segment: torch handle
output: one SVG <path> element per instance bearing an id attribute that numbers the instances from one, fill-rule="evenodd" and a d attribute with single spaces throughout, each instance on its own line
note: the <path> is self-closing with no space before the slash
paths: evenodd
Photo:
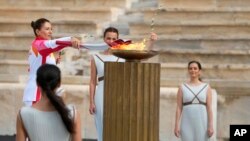
<path id="1" fill-rule="evenodd" d="M 88 43 L 80 44 L 80 48 L 88 49 L 89 50 L 99 50 L 103 51 L 109 48 L 108 44 L 104 42 L 102 43 L 98 43 L 94 44 L 92 43 Z M 72 43 L 69 41 L 56 41 L 56 44 L 66 46 L 72 46 Z"/>
<path id="2" fill-rule="evenodd" d="M 68 46 L 72 46 L 72 43 L 69 41 L 56 41 L 56 44 L 59 45 Z M 87 48 L 82 45 L 79 46 L 82 48 L 89 49 Z"/>

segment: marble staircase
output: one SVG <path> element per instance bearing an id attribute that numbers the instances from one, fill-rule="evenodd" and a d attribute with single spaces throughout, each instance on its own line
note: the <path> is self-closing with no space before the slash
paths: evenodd
<path id="1" fill-rule="evenodd" d="M 131 1 L 133 2 L 133 0 L 96 0 L 20 0 L 1 0 L 0 3 L 3 6 L 13 6 L 17 7 L 24 6 L 45 7 L 51 6 L 66 7 L 83 7 L 87 6 L 96 7 L 102 6 L 111 7 L 127 7 L 125 6 L 130 5 Z"/>
<path id="2" fill-rule="evenodd" d="M 160 62 L 162 66 L 161 75 L 161 95 L 162 115 L 167 108 L 165 101 L 168 105 L 175 104 L 175 95 L 177 88 L 183 81 L 187 80 L 187 62 L 193 60 L 197 60 L 201 62 L 203 67 L 203 72 L 202 77 L 205 82 L 209 82 L 218 94 L 218 129 L 228 129 L 228 125 L 232 123 L 249 123 L 247 106 L 250 101 L 250 32 L 249 28 L 250 22 L 250 2 L 245 0 L 158 0 L 157 5 L 155 1 L 142 3 L 135 0 L 52 0 L 0 0 L 0 38 L 0 106 L 0 112 L 11 111 L 9 115 L 13 119 L 4 118 L 0 119 L 0 127 L 8 126 L 2 122 L 8 120 L 11 125 L 10 129 L 0 129 L 0 133 L 9 134 L 14 134 L 14 118 L 18 108 L 22 105 L 21 100 L 24 87 L 27 80 L 27 74 L 28 64 L 27 60 L 30 44 L 34 37 L 30 24 L 31 20 L 43 17 L 50 19 L 54 26 L 54 37 L 71 36 L 78 36 L 81 34 L 86 33 L 100 37 L 104 28 L 110 25 L 118 27 L 122 32 L 120 37 L 138 42 L 147 37 L 151 30 L 150 26 L 152 18 L 155 13 L 156 5 L 163 6 L 155 18 L 154 32 L 159 35 L 159 39 L 155 44 L 154 49 L 160 51 L 159 55 L 147 61 L 150 62 Z M 63 71 L 63 79 L 62 81 L 68 96 L 67 101 L 77 103 L 84 116 L 83 122 L 88 123 L 94 122 L 88 113 L 88 99 L 89 67 L 89 55 L 87 51 L 78 52 L 71 49 L 66 49 L 62 62 L 59 66 Z M 88 139 L 96 136 L 94 127 L 87 123 L 84 127 L 83 133 Z M 223 141 L 227 139 L 229 135 L 226 131 L 219 130 L 218 135 L 218 141 Z M 161 125 L 172 124 L 173 119 L 161 123 L 165 123 Z M 232 112 L 237 113 L 242 116 L 235 115 L 230 118 Z M 14 107 L 7 107 L 8 103 L 13 103 Z M 163 131 L 160 136 L 166 137 Z M 241 111 L 237 111 L 237 107 L 241 107 Z M 167 114 L 172 115 L 169 111 Z"/>

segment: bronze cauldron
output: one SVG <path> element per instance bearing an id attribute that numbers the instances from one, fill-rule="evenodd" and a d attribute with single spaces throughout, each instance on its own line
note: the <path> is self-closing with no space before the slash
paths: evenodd
<path id="1" fill-rule="evenodd" d="M 111 53 L 116 56 L 120 58 L 122 58 L 126 60 L 128 62 L 140 62 L 142 60 L 148 59 L 158 54 L 158 52 L 157 51 L 149 50 L 125 50 L 115 49 L 111 49 Z"/>

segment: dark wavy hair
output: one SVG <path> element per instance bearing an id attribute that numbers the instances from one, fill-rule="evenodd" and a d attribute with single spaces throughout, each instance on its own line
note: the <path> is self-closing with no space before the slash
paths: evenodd
<path id="1" fill-rule="evenodd" d="M 194 61 L 190 61 L 188 64 L 188 69 L 192 63 L 198 64 L 197 65 L 200 71 L 201 69 L 202 71 L 202 67 L 200 62 L 193 60 Z M 199 80 L 202 81 L 202 78 L 199 77 Z"/>
<path id="2" fill-rule="evenodd" d="M 59 68 L 57 66 L 49 64 L 45 64 L 41 66 L 40 66 L 38 70 L 37 71 L 37 76 L 36 81 L 38 86 L 40 86 L 42 90 L 46 95 L 52 104 L 61 116 L 63 122 L 67 129 L 70 133 L 74 133 L 74 122 L 71 117 L 69 109 L 66 106 L 62 98 L 58 96 L 55 94 L 55 90 L 61 83 L 61 72 Z"/>
<path id="3" fill-rule="evenodd" d="M 105 29 L 103 36 L 104 39 L 108 31 L 109 32 L 113 32 L 117 34 L 117 38 L 119 38 L 119 34 L 118 29 L 117 29 L 113 27 L 109 27 Z"/>
<path id="4" fill-rule="evenodd" d="M 51 22 L 49 20 L 44 18 L 40 18 L 40 19 L 35 20 L 37 21 L 32 21 L 31 24 L 32 29 L 33 27 L 33 31 L 35 35 L 36 37 L 37 35 L 36 31 L 37 29 L 40 30 L 44 23 L 48 22 L 49 23 Z"/>

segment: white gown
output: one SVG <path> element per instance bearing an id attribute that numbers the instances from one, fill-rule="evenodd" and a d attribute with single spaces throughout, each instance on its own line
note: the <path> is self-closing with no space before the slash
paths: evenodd
<path id="1" fill-rule="evenodd" d="M 97 130 L 98 137 L 98 141 L 102 141 L 104 139 L 102 138 L 103 132 L 103 110 L 104 104 L 103 106 L 104 101 L 103 97 L 104 91 L 104 82 L 103 80 L 99 82 L 96 83 L 98 83 L 95 91 L 95 95 L 94 99 L 96 108 L 96 112 L 94 116 L 95 116 L 95 122 Z M 104 76 L 104 62 L 115 62 L 119 61 L 120 62 L 124 62 L 124 60 L 116 57 L 112 55 L 107 55 L 95 54 L 97 55 L 93 55 L 97 71 L 97 78 Z"/>
<path id="2" fill-rule="evenodd" d="M 207 136 L 208 118 L 206 106 L 206 99 L 208 87 L 208 84 L 204 83 L 201 84 L 197 86 L 191 86 L 187 84 L 182 84 L 183 100 L 183 109 L 182 113 L 180 130 L 181 134 L 181 140 L 184 141 L 208 141 L 209 139 L 208 134 Z M 198 96 L 196 98 L 195 94 L 196 95 Z"/>

